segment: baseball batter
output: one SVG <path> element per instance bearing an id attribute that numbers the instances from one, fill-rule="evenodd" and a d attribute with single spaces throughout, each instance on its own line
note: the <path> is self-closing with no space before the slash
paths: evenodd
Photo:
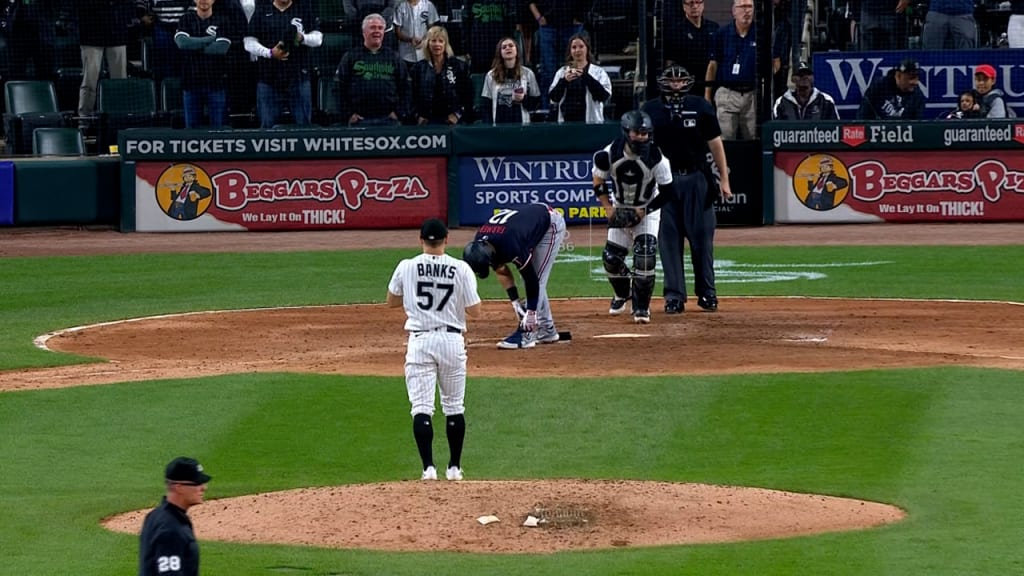
<path id="1" fill-rule="evenodd" d="M 538 343 L 554 343 L 561 339 L 554 322 L 546 288 L 557 254 L 565 235 L 565 223 L 562 214 L 545 204 L 529 204 L 496 209 L 494 214 L 477 232 L 474 239 L 464 249 L 463 258 L 481 279 L 486 278 L 493 268 L 499 281 L 506 291 L 520 320 L 520 325 L 513 334 L 498 343 L 499 349 L 515 349 L 532 348 Z M 526 296 L 525 306 L 521 303 L 514 277 L 508 263 L 514 264 L 522 275 Z"/>
<path id="2" fill-rule="evenodd" d="M 446 254 L 448 231 L 442 220 L 428 219 L 423 223 L 420 234 L 422 253 L 415 258 L 402 260 L 395 269 L 388 287 L 387 304 L 392 307 L 403 307 L 407 316 L 404 328 L 409 333 L 405 365 L 406 384 L 413 422 L 413 434 L 422 463 L 422 480 L 438 480 L 432 449 L 433 436 L 432 419 L 435 409 L 435 389 L 439 389 L 442 410 L 446 418 L 446 433 L 450 454 L 446 475 L 447 480 L 463 480 L 461 460 L 465 431 L 464 405 L 467 357 L 464 336 L 467 316 L 479 317 L 481 307 L 476 278 L 467 264 Z"/>
<path id="3" fill-rule="evenodd" d="M 659 208 L 670 200 L 672 177 L 669 162 L 650 141 L 654 127 L 650 116 L 638 110 L 625 112 L 621 120 L 622 135 L 594 155 L 592 175 L 595 195 L 607 213 L 609 224 L 606 244 L 602 254 L 603 264 L 614 292 L 609 311 L 611 315 L 623 314 L 627 299 L 632 298 L 633 320 L 640 325 L 650 323 L 650 303 L 655 283 L 658 236 L 660 217 Z M 610 178 L 615 186 L 614 194 L 610 194 L 607 183 Z M 632 251 L 632 269 L 626 264 L 626 257 Z"/>
<path id="4" fill-rule="evenodd" d="M 683 262 L 684 255 L 683 242 L 688 239 L 694 274 L 694 292 L 699 306 L 706 311 L 717 311 L 718 303 L 714 273 L 713 240 L 716 224 L 714 204 L 719 186 L 724 199 L 732 199 L 725 153 L 718 119 L 710 104 L 702 98 L 687 94 L 694 82 L 693 76 L 683 67 L 672 64 L 661 73 L 658 80 L 661 98 L 645 102 L 642 108 L 652 118 L 661 150 L 669 160 L 673 173 L 674 199 L 663 207 L 659 236 L 663 273 L 663 290 L 666 314 L 682 314 L 687 298 Z M 717 188 L 706 161 L 709 152 L 717 168 L 720 182 Z"/>

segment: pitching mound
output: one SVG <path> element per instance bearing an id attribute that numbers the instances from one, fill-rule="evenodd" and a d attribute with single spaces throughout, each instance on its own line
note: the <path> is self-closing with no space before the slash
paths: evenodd
<path id="1" fill-rule="evenodd" d="M 199 539 L 253 543 L 305 545 L 336 548 L 501 553 L 548 553 L 571 550 L 724 542 L 773 538 L 866 528 L 901 520 L 904 512 L 892 506 L 849 499 L 749 488 L 659 482 L 551 480 L 525 481 L 402 482 L 302 489 L 211 501 L 190 511 Z M 107 519 L 103 525 L 118 532 L 137 533 L 148 510 L 139 510 Z M 536 527 L 523 526 L 530 515 L 540 521 Z M 484 525 L 477 519 L 490 515 L 499 519 Z"/>

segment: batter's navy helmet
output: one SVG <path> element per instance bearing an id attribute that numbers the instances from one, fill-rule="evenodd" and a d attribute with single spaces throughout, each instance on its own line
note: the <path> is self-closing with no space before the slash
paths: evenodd
<path id="1" fill-rule="evenodd" d="M 475 240 L 466 245 L 463 254 L 463 259 L 471 268 L 479 278 L 484 279 L 488 277 L 491 267 L 492 256 L 494 250 L 492 246 L 484 240 Z"/>

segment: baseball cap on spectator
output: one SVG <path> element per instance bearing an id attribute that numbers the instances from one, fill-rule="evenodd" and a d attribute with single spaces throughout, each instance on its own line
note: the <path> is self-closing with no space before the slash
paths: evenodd
<path id="1" fill-rule="evenodd" d="M 976 67 L 975 71 L 975 75 L 980 74 L 992 79 L 996 79 L 996 71 L 993 66 L 987 64 L 983 64 Z"/>
<path id="2" fill-rule="evenodd" d="M 795 70 L 794 75 L 800 76 L 801 75 L 813 75 L 813 70 L 809 62 L 804 61 L 800 61 Z"/>
<path id="3" fill-rule="evenodd" d="M 917 61 L 911 58 L 909 58 L 902 61 L 896 69 L 899 72 L 915 75 L 919 75 L 920 69 Z"/>
<path id="4" fill-rule="evenodd" d="M 199 484 L 204 484 L 210 481 L 211 477 L 205 473 L 201 464 L 194 459 L 185 457 L 178 457 L 171 461 L 167 466 L 165 472 L 165 480 L 175 482 L 185 482 Z"/>
<path id="5" fill-rule="evenodd" d="M 448 236 L 448 230 L 444 223 L 441 220 L 434 218 L 425 221 L 422 226 L 420 235 L 421 239 L 433 241 L 440 240 Z"/>

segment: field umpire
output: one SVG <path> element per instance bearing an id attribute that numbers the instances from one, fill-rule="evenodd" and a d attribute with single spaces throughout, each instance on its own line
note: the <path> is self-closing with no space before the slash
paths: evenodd
<path id="1" fill-rule="evenodd" d="M 165 469 L 166 494 L 160 505 L 146 516 L 140 536 L 139 565 L 139 576 L 197 576 L 199 572 L 199 549 L 187 511 L 191 507 L 202 503 L 206 489 L 211 477 L 204 472 L 203 467 L 193 458 L 179 457 L 171 461 Z"/>
<path id="2" fill-rule="evenodd" d="M 728 169 L 718 119 L 710 104 L 702 98 L 687 94 L 694 82 L 693 76 L 682 66 L 672 65 L 665 68 L 658 78 L 661 97 L 644 103 L 642 109 L 653 121 L 657 145 L 669 160 L 673 174 L 673 200 L 663 207 L 659 233 L 659 244 L 663 270 L 663 290 L 666 314 L 682 314 L 687 297 L 683 264 L 684 238 L 689 241 L 694 275 L 694 291 L 699 306 L 706 311 L 716 311 L 718 306 L 714 272 L 713 241 L 716 224 L 714 204 L 719 186 L 724 199 L 732 198 L 728 175 Z M 709 150 L 718 174 L 712 173 L 709 163 Z M 720 176 L 720 183 L 716 185 L 715 176 Z"/>

